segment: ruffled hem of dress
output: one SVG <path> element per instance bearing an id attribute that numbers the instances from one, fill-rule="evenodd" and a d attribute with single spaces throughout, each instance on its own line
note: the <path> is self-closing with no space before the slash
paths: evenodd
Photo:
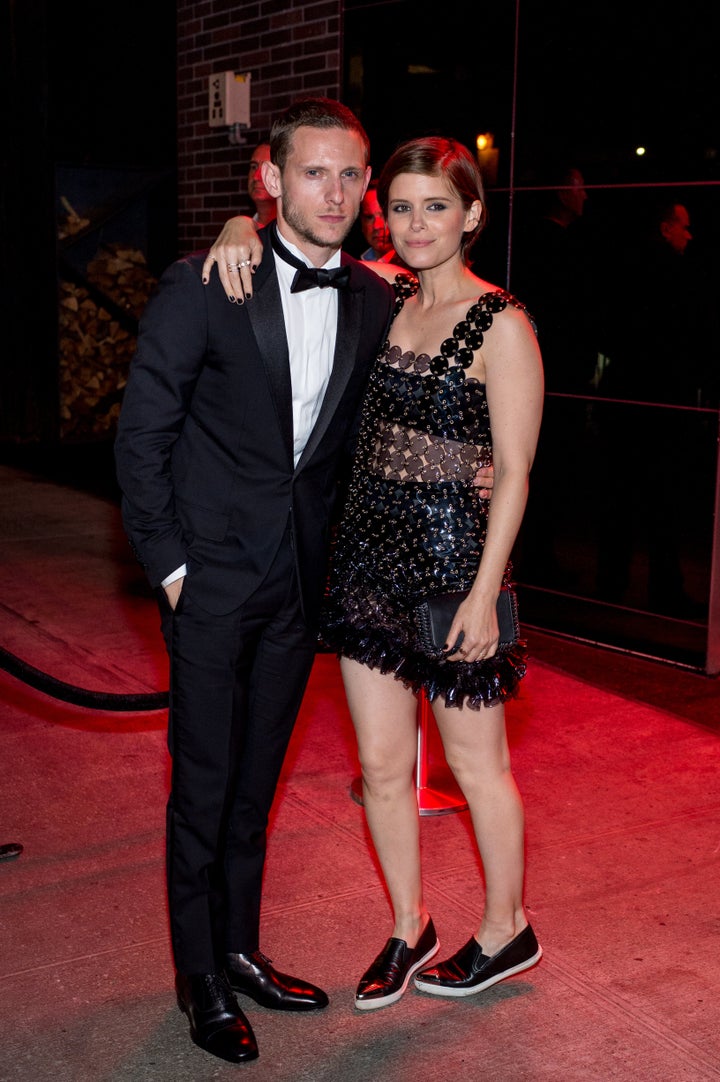
<path id="1" fill-rule="evenodd" d="M 389 647 L 386 641 L 381 641 L 366 630 L 354 629 L 344 625 L 333 630 L 325 627 L 321 637 L 324 644 L 338 655 L 352 659 L 384 674 L 390 673 L 418 695 L 423 689 L 429 702 L 441 697 L 448 707 L 468 707 L 475 710 L 507 701 L 517 694 L 519 683 L 526 673 L 527 645 L 524 640 L 502 647 L 495 656 L 486 661 L 470 662 L 446 662 L 434 660 L 422 654 Z"/>

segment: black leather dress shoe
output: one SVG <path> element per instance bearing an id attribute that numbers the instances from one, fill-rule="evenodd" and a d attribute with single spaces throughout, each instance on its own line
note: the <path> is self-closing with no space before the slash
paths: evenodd
<path id="1" fill-rule="evenodd" d="M 308 1011 L 326 1007 L 329 1001 L 326 993 L 316 986 L 275 970 L 270 961 L 261 951 L 257 950 L 251 954 L 233 953 L 227 954 L 225 960 L 225 970 L 228 982 L 234 990 L 250 997 L 263 1006 L 271 1009 L 293 1011 Z"/>
<path id="2" fill-rule="evenodd" d="M 361 1010 L 368 1010 L 386 1006 L 395 1002 L 403 995 L 413 974 L 435 955 L 439 948 L 439 942 L 431 919 L 427 925 L 414 948 L 409 948 L 404 940 L 391 937 L 384 948 L 360 980 L 356 993 L 355 1006 Z"/>
<path id="3" fill-rule="evenodd" d="M 18 858 L 23 853 L 23 846 L 18 843 L 8 843 L 0 846 L 0 860 L 9 860 Z"/>
<path id="4" fill-rule="evenodd" d="M 534 966 L 542 957 L 542 951 L 530 924 L 507 945 L 491 957 L 484 955 L 481 946 L 474 937 L 452 957 L 419 973 L 415 979 L 415 986 L 422 991 L 435 995 L 461 997 L 477 993 L 511 976 Z"/>
<path id="5" fill-rule="evenodd" d="M 176 987 L 178 1006 L 188 1016 L 192 1040 L 202 1049 L 226 1061 L 237 1063 L 253 1060 L 258 1057 L 258 1047 L 250 1024 L 242 1012 L 223 975 L 214 974 L 187 975 L 177 974 Z"/>

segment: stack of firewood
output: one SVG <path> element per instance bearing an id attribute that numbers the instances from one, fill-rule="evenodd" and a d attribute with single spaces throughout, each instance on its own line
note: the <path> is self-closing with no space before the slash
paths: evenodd
<path id="1" fill-rule="evenodd" d="M 70 203 L 65 196 L 61 196 L 60 200 L 66 212 L 65 219 L 58 224 L 58 239 L 62 240 L 69 236 L 73 236 L 87 228 L 90 224 L 90 220 L 81 216 Z"/>
<path id="2" fill-rule="evenodd" d="M 117 244 L 101 247 L 86 269 L 87 287 L 68 280 L 60 280 L 59 328 L 60 408 L 61 437 L 65 439 L 81 440 L 107 437 L 113 433 L 119 413 L 122 395 L 136 343 L 135 327 L 155 283 L 141 250 Z"/>

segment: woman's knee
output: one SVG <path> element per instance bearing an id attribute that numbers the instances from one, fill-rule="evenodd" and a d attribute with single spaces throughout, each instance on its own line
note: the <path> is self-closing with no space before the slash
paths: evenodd
<path id="1" fill-rule="evenodd" d="M 414 764 L 414 759 L 391 751 L 386 748 L 376 748 L 360 749 L 359 754 L 360 767 L 364 784 L 373 792 L 397 791 L 412 783 Z"/>
<path id="2" fill-rule="evenodd" d="M 474 790 L 480 797 L 484 793 L 494 792 L 498 787 L 507 784 L 512 775 L 510 761 L 504 758 L 497 760 L 480 760 L 476 757 L 455 753 L 446 750 L 446 762 L 456 781 L 464 793 Z"/>

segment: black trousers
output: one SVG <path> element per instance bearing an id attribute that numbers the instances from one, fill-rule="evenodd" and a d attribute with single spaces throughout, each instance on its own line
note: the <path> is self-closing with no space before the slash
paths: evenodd
<path id="1" fill-rule="evenodd" d="M 169 751 L 172 757 L 172 780 L 167 812 L 167 886 L 173 951 L 178 971 L 189 974 L 219 971 L 225 952 L 251 953 L 259 947 L 260 902 L 268 819 L 281 768 L 314 659 L 316 642 L 303 621 L 289 535 L 284 541 L 264 582 L 240 608 L 222 617 L 205 612 L 185 585 L 174 614 L 164 600 L 163 628 L 170 657 Z"/>

